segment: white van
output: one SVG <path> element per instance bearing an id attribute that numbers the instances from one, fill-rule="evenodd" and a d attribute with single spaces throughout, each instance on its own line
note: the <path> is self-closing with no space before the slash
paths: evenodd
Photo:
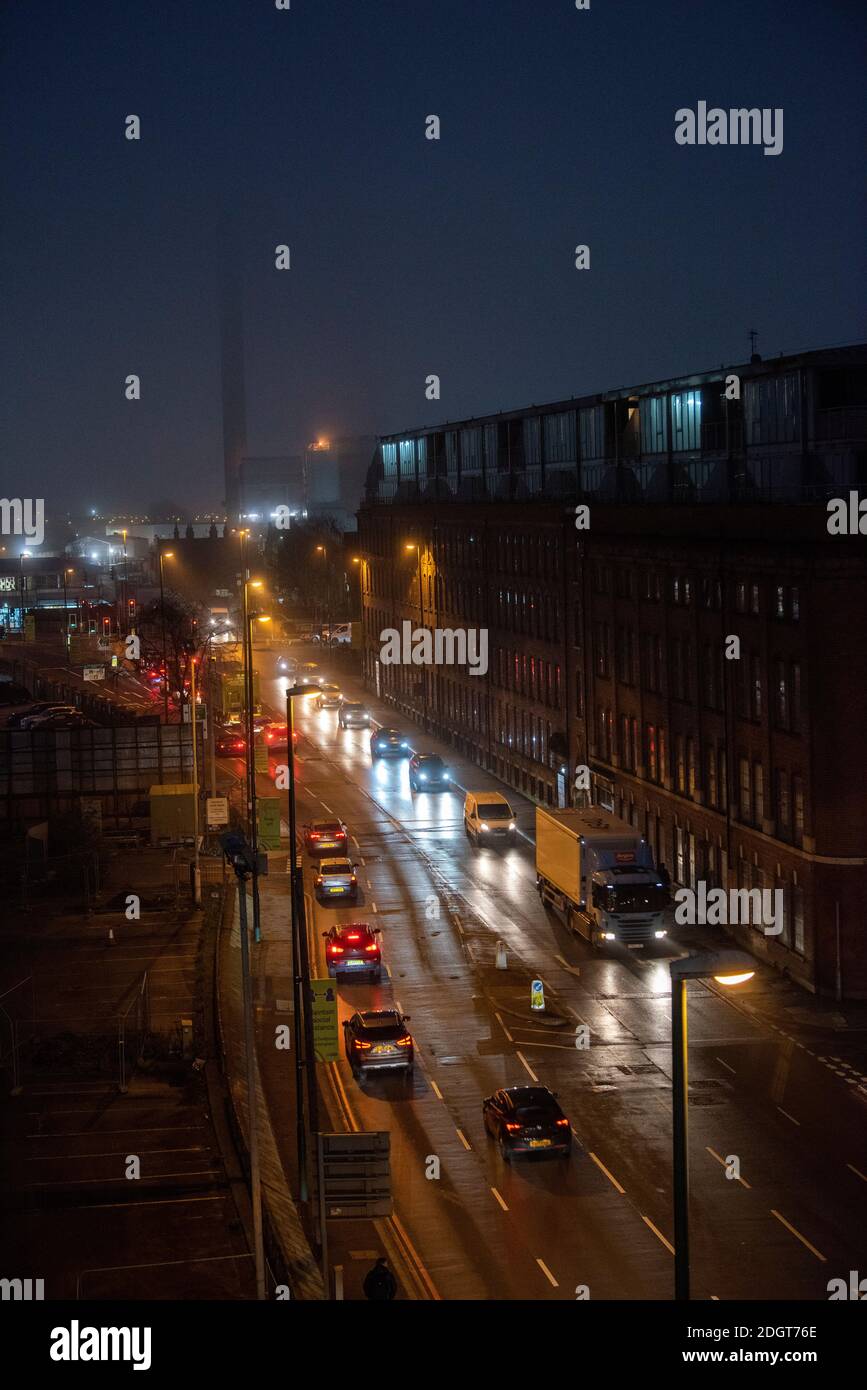
<path id="1" fill-rule="evenodd" d="M 517 827 L 514 812 L 506 798 L 500 793 L 493 791 L 467 792 L 464 805 L 464 826 L 466 834 L 474 844 L 504 842 L 515 844 L 517 837 Z"/>

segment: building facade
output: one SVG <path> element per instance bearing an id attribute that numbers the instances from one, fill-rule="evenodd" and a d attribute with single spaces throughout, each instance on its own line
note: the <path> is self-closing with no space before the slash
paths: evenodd
<path id="1" fill-rule="evenodd" d="M 810 988 L 831 996 L 867 998 L 867 794 L 867 544 L 858 530 L 857 498 L 867 496 L 867 346 L 760 362 L 385 438 L 379 444 L 359 521 L 367 683 L 404 715 L 447 739 L 502 780 L 544 805 L 583 804 L 580 769 L 588 769 L 590 800 L 607 805 L 642 830 L 677 885 L 781 889 L 784 930 L 772 937 L 750 927 L 730 929 L 733 936 Z M 384 664 L 381 634 L 408 621 L 413 628 L 487 631 L 488 669 L 473 675 L 468 666 Z M 829 530 L 829 500 L 846 503 L 850 533 Z"/>

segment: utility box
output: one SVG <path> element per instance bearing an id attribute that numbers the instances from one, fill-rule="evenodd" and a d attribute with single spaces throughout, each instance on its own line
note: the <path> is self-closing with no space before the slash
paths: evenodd
<path id="1" fill-rule="evenodd" d="M 195 827 L 195 788 L 193 783 L 185 784 L 160 784 L 150 787 L 150 814 L 151 844 L 156 845 L 192 841 Z"/>

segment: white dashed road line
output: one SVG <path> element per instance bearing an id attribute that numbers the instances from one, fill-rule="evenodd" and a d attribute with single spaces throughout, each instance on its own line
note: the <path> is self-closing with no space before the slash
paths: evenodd
<path id="1" fill-rule="evenodd" d="M 493 1194 L 503 1211 L 508 1212 L 509 1208 L 499 1192 L 495 1187 L 490 1187 Z"/>
<path id="2" fill-rule="evenodd" d="M 504 1023 L 500 1014 L 495 1012 L 495 1016 L 500 1024 L 509 1041 L 514 1042 L 513 1037 Z"/>
<path id="3" fill-rule="evenodd" d="M 530 1066 L 521 1052 L 517 1050 L 516 1055 L 522 1063 L 530 1076 L 535 1083 L 539 1084 L 539 1079 Z"/>
<path id="4" fill-rule="evenodd" d="M 466 1151 L 471 1151 L 472 1147 L 460 1128 L 456 1128 L 456 1132 L 462 1143 Z"/>
<path id="5" fill-rule="evenodd" d="M 609 1170 L 593 1152 L 588 1150 L 588 1155 L 620 1194 L 625 1194 L 625 1190 Z M 576 1139 L 579 1136 L 575 1135 Z"/>
<path id="6" fill-rule="evenodd" d="M 800 1127 L 800 1122 L 787 1112 L 781 1107 L 777 1106 L 778 1111 L 786 1118 L 796 1125 L 796 1126 Z"/>

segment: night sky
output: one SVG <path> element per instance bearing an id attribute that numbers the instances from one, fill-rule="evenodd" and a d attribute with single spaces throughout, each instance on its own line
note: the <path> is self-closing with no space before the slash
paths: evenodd
<path id="1" fill-rule="evenodd" d="M 245 292 L 249 452 L 290 453 L 316 434 L 386 432 L 744 360 L 753 327 L 767 356 L 864 338 L 864 5 L 800 0 L 593 0 L 590 12 L 576 12 L 573 0 L 294 0 L 286 13 L 267 0 L 5 0 L 0 21 L 2 125 L 2 494 L 46 498 L 46 511 L 147 507 L 165 497 L 192 511 L 218 507 L 222 498 L 216 227 L 223 206 L 238 218 Z M 759 147 L 680 148 L 674 141 L 674 112 L 703 100 L 711 105 L 784 108 L 784 151 L 767 158 Z M 124 378 L 132 371 L 142 376 L 143 400 L 124 401 Z M 426 401 L 423 380 L 431 372 L 442 379 L 442 400 Z M 274 246 L 291 245 L 292 271 L 274 270 Z M 591 246 L 590 273 L 573 268 L 577 243 Z M 124 139 L 124 119 L 141 116 L 142 141 Z M 423 138 L 430 112 L 443 122 L 440 142 Z"/>

